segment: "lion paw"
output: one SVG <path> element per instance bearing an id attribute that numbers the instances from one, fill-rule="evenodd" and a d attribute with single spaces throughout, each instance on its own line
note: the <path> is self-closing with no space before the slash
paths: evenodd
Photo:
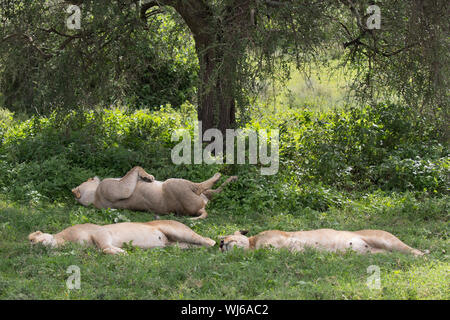
<path id="1" fill-rule="evenodd" d="M 146 182 L 153 182 L 155 179 L 153 175 L 147 175 L 145 176 L 141 176 L 141 179 Z"/>
<path id="2" fill-rule="evenodd" d="M 103 252 L 107 254 L 113 254 L 111 255 L 121 254 L 125 254 L 126 256 L 127 252 L 120 248 L 114 247 L 111 247 L 103 249 Z"/>

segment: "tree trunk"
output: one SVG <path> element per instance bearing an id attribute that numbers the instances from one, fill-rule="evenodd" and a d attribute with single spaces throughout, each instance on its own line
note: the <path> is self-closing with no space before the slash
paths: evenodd
<path id="1" fill-rule="evenodd" d="M 209 41 L 204 43 L 196 39 L 197 54 L 199 59 L 200 69 L 198 91 L 198 120 L 202 122 L 202 126 L 203 132 L 210 128 L 218 128 L 224 135 L 226 129 L 235 127 L 235 106 L 234 79 L 236 67 L 236 62 L 231 59 L 226 57 L 217 42 Z"/>
<path id="2" fill-rule="evenodd" d="M 199 82 L 198 89 L 198 120 L 202 122 L 202 128 L 203 132 L 211 128 L 218 128 L 224 135 L 227 128 L 233 128 L 235 124 L 235 114 L 236 110 L 235 93 L 234 87 L 237 64 L 237 57 L 234 55 L 240 51 L 230 47 L 235 46 L 231 41 L 236 42 L 226 25 L 223 25 L 219 18 L 215 16 L 211 9 L 205 1 L 193 0 L 165 0 L 161 3 L 172 6 L 181 16 L 186 23 L 193 35 L 200 66 Z"/>
<path id="3" fill-rule="evenodd" d="M 215 95 L 216 91 L 215 85 L 213 85 L 214 73 L 217 64 L 215 50 L 213 49 L 207 49 L 207 43 L 201 44 L 196 40 L 197 55 L 199 60 L 200 69 L 199 72 L 198 97 L 198 120 L 202 122 L 202 133 L 209 128 L 214 128 L 215 126 L 217 114 L 216 109 L 217 108 Z"/>

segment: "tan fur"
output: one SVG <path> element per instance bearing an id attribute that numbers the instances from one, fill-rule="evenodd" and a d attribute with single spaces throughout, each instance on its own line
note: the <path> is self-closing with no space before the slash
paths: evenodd
<path id="1" fill-rule="evenodd" d="M 61 246 L 66 242 L 73 242 L 90 245 L 95 245 L 105 253 L 111 254 L 126 253 L 121 247 L 126 243 L 132 243 L 132 245 L 145 248 L 163 247 L 173 245 L 178 245 L 183 248 L 195 246 L 214 246 L 215 241 L 209 238 L 203 237 L 199 235 L 183 224 L 179 222 L 171 220 L 158 220 L 145 223 L 128 222 L 101 226 L 93 224 L 81 224 L 72 226 L 54 235 L 37 231 L 30 234 L 28 238 L 32 244 L 41 243 L 46 246 L 55 247 Z"/>
<path id="2" fill-rule="evenodd" d="M 169 179 L 163 182 L 155 180 L 153 176 L 148 174 L 140 167 L 134 167 L 123 177 L 119 179 L 112 178 L 108 178 L 101 181 L 96 177 L 90 179 L 72 190 L 77 201 L 83 205 L 87 206 L 91 204 L 98 208 L 108 208 L 127 209 L 141 211 L 150 211 L 159 214 L 177 213 L 175 214 L 194 216 L 198 219 L 206 218 L 208 214 L 205 209 L 206 205 L 211 198 L 213 194 L 221 192 L 225 185 L 237 179 L 235 176 L 229 178 L 216 190 L 211 189 L 216 182 L 220 179 L 220 174 L 216 173 L 212 178 L 200 183 L 196 183 L 183 179 Z"/>
<path id="3" fill-rule="evenodd" d="M 306 248 L 314 248 L 319 250 L 334 251 L 343 251 L 350 249 L 360 253 L 376 253 L 397 251 L 405 253 L 411 253 L 417 256 L 423 255 L 424 253 L 405 244 L 396 237 L 388 232 L 380 230 L 342 231 L 338 231 L 331 229 L 317 229 L 319 230 L 288 232 L 274 230 L 264 231 L 250 238 L 246 237 L 243 232 L 238 231 L 231 235 L 223 237 L 220 244 L 220 251 L 226 251 L 236 246 L 246 249 L 257 249 L 266 247 L 283 248 L 287 248 L 293 251 L 302 251 Z"/>

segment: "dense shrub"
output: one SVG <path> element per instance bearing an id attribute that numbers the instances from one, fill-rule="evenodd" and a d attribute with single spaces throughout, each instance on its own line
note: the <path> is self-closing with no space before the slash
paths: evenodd
<path id="1" fill-rule="evenodd" d="M 130 114 L 120 110 L 108 110 L 84 112 L 72 112 L 66 115 L 55 113 L 48 117 L 34 117 L 23 122 L 17 121 L 10 126 L 3 122 L 0 131 L 2 136 L 0 166 L 1 170 L 0 181 L 4 192 L 11 192 L 15 199 L 27 198 L 28 192 L 35 191 L 40 195 L 53 198 L 66 197 L 70 196 L 70 189 L 96 174 L 101 177 L 121 176 L 135 165 L 143 166 L 158 178 L 162 179 L 173 176 L 199 179 L 198 172 L 202 168 L 173 167 L 170 156 L 172 129 L 188 127 L 190 119 L 189 114 L 194 109 L 186 105 L 182 107 L 184 114 L 178 113 L 167 107 L 155 112 L 140 110 Z M 213 168 L 202 170 L 206 174 L 212 174 Z"/>
<path id="2" fill-rule="evenodd" d="M 347 111 L 336 111 L 317 114 L 307 111 L 293 112 L 293 119 L 282 124 L 282 160 L 288 172 L 292 172 L 298 181 L 319 181 L 325 184 L 350 190 L 357 189 L 361 190 L 371 187 L 387 189 L 414 190 L 438 192 L 447 192 L 449 175 L 448 160 L 448 145 L 444 146 L 439 141 L 440 136 L 435 126 L 422 119 L 417 119 L 409 108 L 392 104 L 382 104 L 374 107 L 352 108 Z"/>
<path id="3" fill-rule="evenodd" d="M 449 164 L 448 147 L 438 142 L 440 137 L 434 128 L 423 119 L 419 121 L 410 114 L 407 107 L 386 104 L 375 107 L 316 113 L 306 110 L 291 110 L 287 116 L 281 112 L 259 122 L 255 121 L 247 126 L 256 129 L 270 127 L 280 128 L 280 170 L 276 176 L 262 176 L 257 165 L 173 165 L 171 158 L 171 149 L 178 142 L 171 142 L 171 135 L 174 129 L 187 128 L 192 132 L 196 117 L 194 106 L 184 104 L 179 112 L 167 107 L 157 111 L 143 110 L 128 112 L 122 110 L 74 111 L 67 114 L 54 113 L 47 117 L 33 117 L 24 121 L 14 120 L 8 112 L 0 112 L 0 189 L 16 200 L 36 201 L 43 199 L 67 199 L 71 197 L 70 189 L 92 176 L 109 177 L 120 177 L 134 166 L 140 165 L 160 179 L 179 177 L 199 181 L 208 178 L 218 171 L 226 175 L 240 175 L 238 183 L 227 189 L 226 201 L 251 210 L 259 211 L 276 209 L 288 212 L 295 207 L 309 207 L 315 210 L 324 211 L 331 207 L 340 207 L 347 198 L 343 193 L 350 190 L 361 191 L 372 189 L 425 192 L 433 195 L 448 192 L 449 178 Z"/>

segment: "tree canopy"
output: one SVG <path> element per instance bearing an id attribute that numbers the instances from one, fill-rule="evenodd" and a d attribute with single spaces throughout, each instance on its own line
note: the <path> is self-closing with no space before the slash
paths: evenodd
<path id="1" fill-rule="evenodd" d="M 21 0 L 2 3 L 0 14 L 1 19 L 0 42 L 0 71 L 2 104 L 11 109 L 26 109 L 40 112 L 57 107 L 66 108 L 123 102 L 141 106 L 148 106 L 169 103 L 176 105 L 188 99 L 198 105 L 198 118 L 203 121 L 203 130 L 214 127 L 224 130 L 236 125 L 236 114 L 240 121 L 245 121 L 245 109 L 252 103 L 252 96 L 260 90 L 264 79 L 276 77 L 287 79 L 292 66 L 307 71 L 311 62 L 324 63 L 334 55 L 354 71 L 353 93 L 365 102 L 394 96 L 424 112 L 448 117 L 448 61 L 449 43 L 448 2 L 444 0 L 381 1 L 323 0 L 223 0 L 96 1 L 92 0 L 40 2 Z M 69 15 L 66 11 L 70 4 L 76 4 L 81 9 L 81 29 L 68 30 L 66 23 Z M 379 27 L 373 25 L 377 12 Z"/>

